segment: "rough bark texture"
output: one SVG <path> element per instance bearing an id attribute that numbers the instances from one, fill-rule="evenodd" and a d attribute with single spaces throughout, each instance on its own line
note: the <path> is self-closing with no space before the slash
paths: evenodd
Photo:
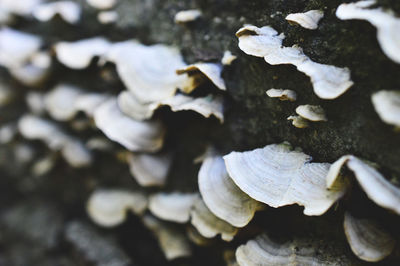
<path id="1" fill-rule="evenodd" d="M 64 40 L 72 41 L 95 36 L 104 36 L 113 41 L 136 39 L 145 44 L 163 43 L 179 47 L 187 63 L 220 60 L 225 50 L 229 50 L 239 58 L 224 69 L 223 76 L 228 88 L 225 98 L 225 122 L 222 126 L 216 119 L 205 119 L 191 112 L 172 113 L 167 107 L 155 113 L 166 122 L 168 135 L 165 149 L 175 150 L 175 158 L 165 191 L 197 191 L 197 175 L 199 166 L 192 163 L 194 158 L 203 152 L 207 144 L 212 144 L 224 154 L 234 151 L 244 151 L 286 141 L 312 155 L 315 162 L 332 162 L 346 154 L 353 154 L 377 163 L 381 172 L 396 185 L 400 184 L 400 134 L 390 126 L 381 121 L 373 108 L 370 97 L 373 92 L 384 89 L 393 90 L 400 88 L 400 66 L 386 57 L 377 43 L 375 29 L 365 21 L 339 21 L 335 15 L 335 9 L 343 0 L 190 0 L 121 0 L 115 9 L 120 16 L 116 24 L 102 25 L 96 21 L 97 12 L 83 1 L 84 12 L 80 24 L 72 26 L 57 18 L 45 24 L 19 17 L 13 28 L 41 35 L 47 45 Z M 22 163 L 16 159 L 17 150 L 24 145 L 33 147 L 35 159 L 50 153 L 43 143 L 28 141 L 18 136 L 13 142 L 0 147 L 0 265 L 112 265 L 102 260 L 100 254 L 109 252 L 117 265 L 223 265 L 222 251 L 233 249 L 264 230 L 290 236 L 296 234 L 325 239 L 327 244 L 337 240 L 346 253 L 351 253 L 342 230 L 343 211 L 350 208 L 364 216 L 378 217 L 398 240 L 400 218 L 377 207 L 354 185 L 354 191 L 323 217 L 309 217 L 302 215 L 302 207 L 294 206 L 268 210 L 258 213 L 252 223 L 229 244 L 217 239 L 210 247 L 196 247 L 192 258 L 168 262 L 164 258 L 155 240 L 136 216 L 130 216 L 127 223 L 112 230 L 98 228 L 87 218 L 84 207 L 87 197 L 95 187 L 121 187 L 137 189 L 137 185 L 130 175 L 127 165 L 117 161 L 111 154 L 97 153 L 92 167 L 85 169 L 72 169 L 61 159 L 50 173 L 36 178 L 30 172 L 31 163 Z M 235 33 L 245 23 L 261 26 L 268 25 L 285 34 L 284 46 L 299 44 L 310 58 L 316 62 L 349 68 L 354 85 L 344 95 L 334 100 L 321 100 L 313 92 L 309 78 L 288 65 L 270 66 L 263 59 L 246 55 L 238 49 Z M 115 93 L 125 89 L 111 64 L 99 69 L 94 61 L 89 68 L 81 71 L 71 70 L 57 63 L 48 82 L 39 88 L 28 88 L 13 80 L 4 68 L 0 70 L 0 78 L 16 91 L 12 103 L 0 109 L 0 124 L 17 120 L 27 109 L 24 100 L 25 93 L 30 90 L 47 91 L 60 81 L 75 84 L 89 91 L 104 91 Z M 325 108 L 328 122 L 314 123 L 307 129 L 297 129 L 286 120 L 299 104 L 317 104 Z M 77 221 L 80 227 L 105 243 L 93 246 L 95 260 L 65 239 L 70 237 L 65 231 Z M 290 13 L 307 11 L 311 9 L 321 9 L 326 13 L 317 30 L 313 31 L 289 25 L 284 18 Z M 204 13 L 201 19 L 186 26 L 176 25 L 173 20 L 176 11 L 198 8 Z M 297 92 L 298 98 L 296 102 L 283 102 L 269 97 L 264 93 L 271 88 L 291 89 Z M 75 132 L 68 123 L 59 123 L 62 127 L 83 140 L 102 133 L 89 131 Z M 390 8 L 400 15 L 400 2 L 395 0 L 379 0 L 378 5 Z M 197 93 L 217 92 L 215 88 L 208 84 Z M 396 254 L 386 260 L 387 264 L 398 265 L 399 260 Z"/>

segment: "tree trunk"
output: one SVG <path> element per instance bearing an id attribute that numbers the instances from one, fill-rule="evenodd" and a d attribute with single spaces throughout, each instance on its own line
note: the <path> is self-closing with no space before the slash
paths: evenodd
<path id="1" fill-rule="evenodd" d="M 120 188 L 143 191 L 148 194 L 160 191 L 198 192 L 198 165 L 192 162 L 212 144 L 221 155 L 235 151 L 247 151 L 286 141 L 313 157 L 313 161 L 332 163 L 344 155 L 352 154 L 377 164 L 381 173 L 394 185 L 400 185 L 400 135 L 394 128 L 381 120 L 370 101 L 372 93 L 382 90 L 398 90 L 400 83 L 400 65 L 389 59 L 380 48 L 374 27 L 363 20 L 341 21 L 334 15 L 342 0 L 229 0 L 120 0 L 113 9 L 119 16 L 115 23 L 101 24 L 96 18 L 100 11 L 79 0 L 83 10 L 79 23 L 71 26 L 58 16 L 47 22 L 40 22 L 29 16 L 17 16 L 9 27 L 20 31 L 34 34 L 43 39 L 44 48 L 52 49 L 53 59 L 51 74 L 45 82 L 35 87 L 26 86 L 15 80 L 6 68 L 0 68 L 1 85 L 11 88 L 12 97 L 9 102 L 0 107 L 0 126 L 12 124 L 29 111 L 25 99 L 28 92 L 47 92 L 60 83 L 72 84 L 86 91 L 103 92 L 115 95 L 127 88 L 121 81 L 113 63 L 99 66 L 96 58 L 85 70 L 72 70 L 56 60 L 52 46 L 59 41 L 75 41 L 101 35 L 113 42 L 135 39 L 144 44 L 164 44 L 176 47 L 180 50 L 187 64 L 199 62 L 219 62 L 226 50 L 238 57 L 231 65 L 224 66 L 222 74 L 228 91 L 222 93 L 210 83 L 204 84 L 191 95 L 202 96 L 210 93 L 224 95 L 224 124 L 213 118 L 205 118 L 193 112 L 172 112 L 167 106 L 157 110 L 155 116 L 165 123 L 167 133 L 163 150 L 174 153 L 173 163 L 164 188 L 141 188 L 131 176 L 128 165 L 115 157 L 124 148 L 115 143 L 111 152 L 95 151 L 93 163 L 88 167 L 77 169 L 71 167 L 62 159 L 57 159 L 54 167 L 44 175 L 36 176 L 31 170 L 35 162 L 53 153 L 42 142 L 27 140 L 19 134 L 0 146 L 0 225 L 0 265 L 112 265 L 192 265 L 224 265 L 223 253 L 227 250 L 233 251 L 239 246 L 263 232 L 271 232 L 281 237 L 301 237 L 319 239 L 325 246 L 335 242 L 343 254 L 362 264 L 352 253 L 343 230 L 343 212 L 350 210 L 364 217 L 378 219 L 395 239 L 399 239 L 399 217 L 375 205 L 354 181 L 350 192 L 323 216 L 304 216 L 303 207 L 296 205 L 279 208 L 268 208 L 257 213 L 251 223 L 241 230 L 231 243 L 216 239 L 208 246 L 192 245 L 193 253 L 191 257 L 167 262 L 154 236 L 143 224 L 140 217 L 130 215 L 125 223 L 113 229 L 103 229 L 94 224 L 87 216 L 85 206 L 87 199 L 96 188 Z M 332 100 L 321 99 L 314 93 L 310 79 L 291 65 L 270 65 L 261 58 L 248 55 L 239 49 L 235 32 L 245 24 L 250 24 L 260 27 L 269 25 L 285 36 L 283 46 L 299 45 L 307 56 L 317 63 L 349 68 L 354 85 L 342 95 Z M 328 122 L 311 122 L 309 127 L 300 129 L 293 126 L 286 118 L 295 114 L 296 107 L 303 104 L 320 105 L 325 111 Z M 290 13 L 304 12 L 313 9 L 325 11 L 317 30 L 307 30 L 298 25 L 290 25 L 285 18 Z M 85 142 L 91 138 L 104 136 L 100 131 L 92 129 L 77 131 L 73 122 L 55 122 L 69 134 Z M 174 16 L 180 10 L 199 9 L 203 14 L 198 20 L 182 25 L 174 23 Z M 298 96 L 296 101 L 282 101 L 267 96 L 266 91 L 272 88 L 294 90 Z M 400 2 L 393 0 L 378 0 L 377 6 L 388 8 L 400 15 Z M 86 239 L 78 237 L 86 234 L 96 241 L 88 242 L 94 248 L 78 246 Z M 387 264 L 398 265 L 399 259 L 397 251 L 386 259 Z M 189 224 L 171 224 L 175 228 L 185 233 Z M 74 121 L 87 119 L 82 113 Z"/>

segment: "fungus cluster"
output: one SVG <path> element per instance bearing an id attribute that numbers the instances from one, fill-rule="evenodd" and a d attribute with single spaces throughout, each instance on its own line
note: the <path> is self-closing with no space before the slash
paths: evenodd
<path id="1" fill-rule="evenodd" d="M 312 30 L 314 30 L 318 28 L 318 24 L 321 19 L 322 19 L 324 15 L 323 11 L 317 10 L 311 10 L 304 13 L 295 13 L 287 15 L 285 19 L 291 24 L 297 24 L 304 28 Z"/>
<path id="2" fill-rule="evenodd" d="M 263 234 L 239 247 L 236 252 L 236 258 L 239 265 L 353 265 L 355 261 L 347 257 L 339 255 L 341 250 L 337 250 L 337 247 L 332 242 L 333 246 L 321 245 L 319 241 L 297 238 L 283 242 L 272 238 L 265 234 Z"/>
<path id="3" fill-rule="evenodd" d="M 228 242 L 243 234 L 248 242 L 232 243 L 237 248 L 226 252 L 229 263 L 241 265 L 353 265 L 356 260 L 334 241 L 331 248 L 318 238 L 299 236 L 284 240 L 275 237 L 251 224 L 258 213 L 297 204 L 306 216 L 322 216 L 352 191 L 355 182 L 351 182 L 353 176 L 372 203 L 400 215 L 400 189 L 387 180 L 375 167 L 353 155 L 345 155 L 333 163 L 313 161 L 311 156 L 285 142 L 245 151 L 233 151 L 225 154 L 216 148 L 210 148 L 198 158 L 197 188 L 193 191 L 181 191 L 169 186 L 168 178 L 174 163 L 175 150 L 174 143 L 168 143 L 168 134 L 172 127 L 160 113 L 166 109 L 169 116 L 178 117 L 174 112 L 190 111 L 199 115 L 204 119 L 215 119 L 224 124 L 224 105 L 229 88 L 223 77 L 223 70 L 228 67 L 240 56 L 226 50 L 218 61 L 186 63 L 178 47 L 162 44 L 146 45 L 135 39 L 114 42 L 102 36 L 79 40 L 50 43 L 38 36 L 4 26 L 0 30 L 0 65 L 6 69 L 12 77 L 29 88 L 25 99 L 28 111 L 16 120 L 0 128 L 0 143 L 9 143 L 18 135 L 27 140 L 39 140 L 48 150 L 48 154 L 36 160 L 31 171 L 37 176 L 47 173 L 59 155 L 73 168 L 82 168 L 96 164 L 96 154 L 103 152 L 124 163 L 138 187 L 134 189 L 102 187 L 94 184 L 86 203 L 86 213 L 95 224 L 107 228 L 116 227 L 125 223 L 131 213 L 154 235 L 167 261 L 192 255 L 192 244 L 207 245 L 216 239 Z M 263 58 L 270 65 L 290 64 L 309 77 L 318 100 L 333 100 L 345 93 L 353 84 L 349 69 L 315 62 L 297 45 L 290 47 L 283 46 L 284 34 L 280 34 L 270 26 L 259 27 L 246 24 L 236 32 L 239 47 L 245 54 Z M 374 219 L 358 217 L 346 209 L 343 218 L 343 232 L 353 253 L 362 260 L 372 262 L 381 261 L 395 251 L 396 239 Z M 377 28 L 378 40 L 385 54 L 398 64 L 400 61 L 398 43 L 395 34 L 400 27 L 399 19 L 380 8 L 369 9 L 376 2 L 371 0 L 339 5 L 336 14 L 339 19 L 366 19 Z M 33 90 L 43 85 L 51 75 L 56 60 L 64 67 L 76 71 L 76 75 L 92 66 L 98 69 L 114 68 L 123 89 L 94 90 L 59 81 L 46 92 Z M 44 3 L 39 0 L 30 0 L 21 5 L 18 1 L 0 0 L 7 15 L 19 15 L 30 16 L 44 23 L 49 22 L 57 15 L 70 24 L 79 23 L 82 13 L 81 6 L 75 2 L 63 1 Z M 373 106 L 381 119 L 388 124 L 400 126 L 400 93 L 393 90 L 381 90 L 371 95 Z M 72 243 L 93 261 L 97 260 L 82 242 L 91 240 L 94 245 L 106 246 L 110 256 L 122 252 L 109 246 L 83 223 L 71 222 L 67 226 L 68 236 L 65 241 Z M 288 118 L 296 128 L 307 128 L 314 122 L 329 121 L 322 104 L 301 104 L 296 107 Z M 318 9 L 302 13 L 289 14 L 285 20 L 316 31 L 324 13 Z M 118 4 L 118 0 L 86 0 L 90 7 L 102 10 L 97 18 L 103 24 L 118 20 L 118 13 L 111 9 Z M 270 88 L 265 94 L 280 104 L 294 104 L 299 95 L 294 90 Z M 179 24 L 188 24 L 202 17 L 202 11 L 195 9 L 178 12 L 172 20 Z M 13 90 L 0 82 L 0 106 L 6 106 L 13 96 Z M 29 152 L 20 148 L 20 158 L 31 158 Z M 87 131 L 91 138 L 80 139 Z"/>
<path id="4" fill-rule="evenodd" d="M 264 58 L 266 62 L 272 65 L 289 64 L 296 66 L 298 71 L 302 72 L 309 76 L 313 85 L 314 91 L 317 96 L 323 99 L 334 99 L 338 97 L 348 90 L 353 84 L 350 78 L 350 70 L 347 68 L 341 68 L 334 66 L 321 64 L 313 61 L 303 53 L 302 49 L 298 46 L 286 47 L 282 46 L 282 42 L 285 36 L 282 34 L 278 35 L 278 32 L 270 26 L 266 26 L 259 28 L 252 25 L 246 25 L 237 31 L 236 35 L 239 39 L 239 48 L 248 55 Z"/>

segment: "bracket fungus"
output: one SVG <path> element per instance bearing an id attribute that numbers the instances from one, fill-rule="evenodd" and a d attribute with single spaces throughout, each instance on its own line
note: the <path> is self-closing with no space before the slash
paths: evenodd
<path id="1" fill-rule="evenodd" d="M 67 121 L 72 119 L 77 113 L 81 111 L 85 113 L 89 118 L 93 117 L 94 113 L 98 106 L 110 98 L 110 96 L 105 94 L 97 93 L 86 93 L 81 89 L 77 87 L 67 84 L 59 84 L 50 91 L 46 93 L 43 97 L 43 101 L 44 107 L 53 119 L 60 121 Z M 36 101 L 40 101 L 37 98 Z"/>
<path id="2" fill-rule="evenodd" d="M 130 171 L 135 180 L 142 186 L 146 187 L 151 186 L 163 186 L 166 182 L 167 177 L 172 163 L 172 156 L 170 153 L 152 154 L 146 154 L 129 154 L 128 160 Z"/>
<path id="3" fill-rule="evenodd" d="M 99 106 L 94 113 L 94 118 L 96 126 L 110 139 L 119 143 L 131 151 L 138 152 L 143 151 L 154 152 L 158 150 L 162 147 L 164 140 L 164 133 L 165 131 L 160 121 L 137 121 L 123 114 L 118 107 L 116 98 L 111 98 Z"/>
<path id="4" fill-rule="evenodd" d="M 188 23 L 196 20 L 201 17 L 202 14 L 200 10 L 194 9 L 190 10 L 185 10 L 177 12 L 174 18 L 175 23 L 180 24 Z"/>
<path id="5" fill-rule="evenodd" d="M 189 221 L 190 217 L 190 211 L 193 205 L 198 197 L 198 193 L 183 193 L 175 192 L 173 193 L 158 193 L 150 196 L 149 203 L 149 209 L 153 215 L 163 220 L 171 221 L 179 223 L 185 223 Z"/>
<path id="6" fill-rule="evenodd" d="M 394 248 L 396 243 L 395 239 L 377 223 L 372 220 L 357 218 L 346 211 L 344 219 L 344 230 L 350 246 L 354 254 L 361 259 L 370 262 L 376 262 L 381 260 L 390 255 Z"/>
<path id="7" fill-rule="evenodd" d="M 94 115 L 95 110 L 104 102 L 110 98 L 111 96 L 107 94 L 104 94 L 92 92 L 88 93 L 83 93 L 78 96 L 73 104 L 75 109 L 75 113 L 79 111 L 81 111 L 86 114 L 87 117 L 92 118 Z"/>
<path id="8" fill-rule="evenodd" d="M 325 112 L 321 106 L 317 105 L 310 105 L 306 104 L 308 105 L 301 105 L 296 108 L 296 113 L 302 117 L 303 118 L 307 120 L 316 122 L 321 121 L 327 121 L 327 119 L 325 113 Z"/>
<path id="9" fill-rule="evenodd" d="M 37 139 L 42 141 L 51 149 L 56 149 L 62 146 L 65 141 L 67 137 L 55 124 L 49 121 L 34 115 L 28 114 L 21 117 L 18 123 L 18 128 L 21 135 L 28 139 Z"/>
<path id="10" fill-rule="evenodd" d="M 222 60 L 221 58 L 221 63 L 224 65 L 231 65 L 233 61 L 235 61 L 237 58 L 238 57 L 234 55 L 230 52 L 232 51 L 226 50 L 223 55 Z"/>
<path id="11" fill-rule="evenodd" d="M 119 17 L 118 13 L 115 11 L 101 11 L 103 12 L 99 12 L 97 16 L 98 21 L 103 24 L 108 24 L 113 23 L 117 21 Z"/>
<path id="12" fill-rule="evenodd" d="M 33 9 L 32 14 L 34 17 L 40 21 L 47 21 L 51 20 L 54 16 L 58 14 L 63 20 L 71 24 L 76 24 L 80 20 L 81 12 L 81 7 L 78 3 L 71 1 L 58 1 L 54 2 L 48 3 L 43 3 L 38 5 Z"/>
<path id="13" fill-rule="evenodd" d="M 92 161 L 92 155 L 79 140 L 65 134 L 63 131 L 50 121 L 41 118 L 30 114 L 28 114 L 21 117 L 18 123 L 18 128 L 21 135 L 28 139 L 36 140 L 37 139 L 43 141 L 52 151 L 60 151 L 66 161 L 73 167 L 83 167 L 89 165 Z"/>
<path id="14" fill-rule="evenodd" d="M 187 95 L 179 94 L 166 98 L 157 102 L 147 103 L 142 103 L 136 99 L 136 98 L 130 91 L 122 91 L 118 97 L 118 105 L 123 113 L 137 120 L 145 120 L 151 118 L 156 110 L 161 106 L 169 106 L 173 112 L 188 110 L 189 111 L 194 111 L 207 118 L 213 115 L 222 123 L 224 119 L 223 112 L 223 101 L 222 97 L 216 96 L 210 94 L 204 97 L 199 97 L 195 98 Z"/>
<path id="15" fill-rule="evenodd" d="M 323 242 L 310 239 L 305 239 L 297 237 L 285 242 L 273 239 L 266 234 L 262 234 L 253 240 L 249 240 L 246 244 L 239 246 L 236 251 L 236 259 L 239 265 L 244 266 L 253 266 L 258 265 L 262 266 L 273 265 L 279 266 L 290 265 L 354 265 L 354 260 L 348 256 L 340 254 L 330 242 L 330 245 L 322 244 Z"/>
<path id="16" fill-rule="evenodd" d="M 290 23 L 288 24 L 297 24 L 306 29 L 314 30 L 318 28 L 318 24 L 321 19 L 323 18 L 324 14 L 324 12 L 320 10 L 311 10 L 304 13 L 294 13 L 287 15 L 285 19 Z"/>
<path id="17" fill-rule="evenodd" d="M 213 238 L 219 234 L 221 235 L 222 240 L 227 241 L 232 241 L 238 230 L 238 229 L 225 221 L 220 219 L 213 214 L 207 207 L 202 199 L 198 197 L 193 206 L 190 212 L 191 218 L 191 223 L 197 230 L 201 235 L 207 238 Z"/>
<path id="18" fill-rule="evenodd" d="M 80 89 L 74 86 L 69 85 L 65 84 L 58 85 L 49 92 L 45 94 L 44 99 L 44 104 L 46 109 L 52 118 L 56 119 L 54 120 L 65 121 L 70 120 L 76 113 L 75 103 L 80 95 L 83 93 Z"/>
<path id="19" fill-rule="evenodd" d="M 27 93 L 25 97 L 25 101 L 30 111 L 31 112 L 36 115 L 40 115 L 44 113 L 45 111 L 44 96 L 42 93 L 30 91 L 30 92 Z"/>
<path id="20" fill-rule="evenodd" d="M 382 175 L 375 169 L 355 156 L 351 155 L 345 155 L 332 164 L 326 177 L 326 183 L 328 188 L 334 188 L 332 187 L 346 189 L 342 187 L 344 176 L 341 176 L 340 171 L 345 164 L 353 172 L 358 182 L 369 198 L 378 205 L 393 211 L 398 214 L 400 214 L 400 189 L 392 184 Z"/>
<path id="21" fill-rule="evenodd" d="M 105 151 L 109 151 L 113 150 L 113 144 L 107 138 L 103 137 L 93 137 L 89 139 L 88 140 L 85 145 L 88 149 L 92 150 Z"/>
<path id="22" fill-rule="evenodd" d="M 137 98 L 134 94 L 127 90 L 123 90 L 125 91 L 120 92 L 117 99 L 118 103 L 118 106 L 123 113 L 128 116 L 134 119 L 139 120 L 145 120 L 150 119 L 153 115 L 155 111 L 159 106 L 160 104 L 159 102 L 143 103 L 137 99 Z"/>
<path id="23" fill-rule="evenodd" d="M 260 28 L 251 25 L 247 25 L 238 30 L 235 35 L 239 38 L 239 48 L 247 54 L 259 57 L 263 57 L 266 62 L 272 65 L 289 64 L 296 66 L 298 71 L 302 72 L 311 78 L 315 94 L 322 99 L 333 99 L 338 97 L 349 89 L 353 84 L 350 78 L 350 70 L 347 68 L 341 68 L 330 65 L 326 65 L 314 62 L 307 56 L 303 53 L 302 49 L 297 46 L 287 47 L 282 46 L 282 42 L 284 38 L 283 34 L 278 35 L 277 31 L 268 25 Z"/>
<path id="24" fill-rule="evenodd" d="M 35 176 L 42 176 L 48 173 L 54 168 L 56 161 L 56 155 L 55 157 L 53 153 L 42 158 L 40 158 L 34 162 L 31 168 L 31 173 Z"/>
<path id="25" fill-rule="evenodd" d="M 30 60 L 32 64 L 38 67 L 43 68 L 48 68 L 51 66 L 52 60 L 51 56 L 51 52 L 47 50 L 42 50 L 37 52 L 36 52 L 31 56 Z"/>
<path id="26" fill-rule="evenodd" d="M 188 86 L 185 86 L 182 90 L 187 93 L 189 93 L 194 90 L 197 86 L 201 84 L 204 79 L 205 78 L 209 79 L 217 88 L 221 90 L 226 91 L 226 86 L 224 81 L 221 76 L 221 74 L 223 67 L 220 63 L 207 63 L 201 62 L 176 69 L 176 73 L 180 75 L 187 73 L 191 77 L 192 77 L 196 80 Z"/>
<path id="27" fill-rule="evenodd" d="M 394 15 L 392 11 L 386 11 L 382 8 L 374 8 L 372 9 L 368 8 L 378 3 L 374 0 L 368 0 L 364 1 L 360 1 L 352 3 L 344 3 L 339 6 L 336 11 L 336 15 L 339 19 L 344 20 L 357 19 L 366 20 L 377 28 L 377 39 L 384 53 L 392 60 L 397 63 L 400 63 L 400 44 L 398 34 L 398 30 L 400 27 L 400 19 Z"/>
<path id="28" fill-rule="evenodd" d="M 400 91 L 393 91 L 384 90 L 376 92 L 372 96 L 372 102 L 375 109 L 381 119 L 385 122 L 389 124 L 395 125 L 396 127 L 400 127 Z"/>
<path id="29" fill-rule="evenodd" d="M 91 6 L 98 9 L 109 9 L 116 5 L 118 1 L 119 0 L 86 0 L 87 3 Z"/>
<path id="30" fill-rule="evenodd" d="M 262 204 L 254 200 L 238 188 L 228 175 L 222 156 L 214 155 L 205 158 L 200 169 L 198 176 L 199 189 L 205 204 L 206 204 L 210 211 L 219 218 L 231 224 L 236 227 L 243 227 L 248 224 L 253 217 L 256 210 L 261 208 Z"/>
<path id="31" fill-rule="evenodd" d="M 10 74 L 18 81 L 26 86 L 31 87 L 38 87 L 43 84 L 49 75 L 51 71 L 51 56 L 49 51 L 41 51 L 37 50 L 30 54 L 24 61 L 18 62 L 10 66 L 7 66 Z"/>
<path id="32" fill-rule="evenodd" d="M 224 120 L 223 109 L 223 98 L 221 97 L 210 94 L 204 97 L 193 98 L 182 94 L 178 94 L 173 97 L 168 98 L 160 102 L 164 105 L 170 106 L 171 110 L 175 112 L 180 111 L 187 110 L 194 111 L 198 113 L 207 118 L 212 115 L 216 117 L 222 124 Z"/>
<path id="33" fill-rule="evenodd" d="M 90 152 L 83 143 L 77 140 L 73 139 L 68 139 L 70 140 L 66 141 L 64 145 L 62 146 L 61 153 L 64 159 L 73 167 L 78 168 L 87 166 L 91 164 L 93 160 L 92 155 Z"/>
<path id="34" fill-rule="evenodd" d="M 199 246 L 207 246 L 214 242 L 213 239 L 210 239 L 203 236 L 197 231 L 197 229 L 192 226 L 188 226 L 186 229 L 186 234 L 189 240 L 193 243 Z"/>
<path id="35" fill-rule="evenodd" d="M 8 0 L 1 0 L 1 9 L 3 9 L 10 13 L 19 15 L 23 16 L 27 16 L 31 14 L 35 7 L 43 2 L 43 0 L 26 0 L 22 1 Z"/>
<path id="36" fill-rule="evenodd" d="M 239 188 L 251 197 L 272 207 L 276 208 L 287 205 L 296 204 L 304 207 L 304 215 L 321 215 L 327 211 L 345 192 L 341 189 L 327 189 L 325 178 L 329 168 L 330 164 L 326 163 L 311 163 L 311 157 L 297 150 L 292 150 L 289 144 L 272 144 L 265 147 L 245 152 L 232 152 L 224 157 L 227 170 L 229 175 Z"/>
<path id="37" fill-rule="evenodd" d="M 11 142 L 14 138 L 17 133 L 17 125 L 14 123 L 9 123 L 1 126 L 0 127 L 0 144 L 5 144 Z"/>
<path id="38" fill-rule="evenodd" d="M 26 86 L 31 87 L 38 87 L 46 80 L 49 75 L 49 68 L 44 68 L 36 66 L 32 63 L 28 63 L 23 65 L 9 69 L 9 71 L 13 78 L 17 80 Z"/>
<path id="39" fill-rule="evenodd" d="M 176 75 L 175 70 L 186 66 L 178 49 L 168 46 L 160 44 L 148 46 L 143 45 L 135 41 L 126 41 L 119 43 L 114 43 L 104 57 L 106 61 L 113 62 L 116 66 L 118 74 L 126 87 L 136 98 L 140 103 L 148 103 L 160 101 L 166 98 L 174 95 L 177 90 L 188 77 Z"/>
<path id="40" fill-rule="evenodd" d="M 10 69 L 24 65 L 30 58 L 33 55 L 38 51 L 42 44 L 42 40 L 38 36 L 5 27 L 0 28 L 0 65 Z"/>
<path id="41" fill-rule="evenodd" d="M 102 56 L 109 50 L 111 45 L 105 38 L 101 37 L 95 37 L 88 39 L 81 40 L 74 42 L 60 42 L 54 45 L 55 48 L 57 59 L 63 64 L 70 68 L 75 69 L 83 69 L 88 67 L 92 59 L 96 56 Z"/>
<path id="42" fill-rule="evenodd" d="M 86 209 L 88 214 L 93 221 L 97 224 L 104 227 L 114 227 L 124 222 L 126 218 L 128 211 L 131 211 L 136 214 L 139 215 L 143 214 L 147 207 L 148 200 L 146 196 L 139 192 L 135 192 L 117 189 L 97 189 L 92 193 L 87 202 Z"/>
<path id="43" fill-rule="evenodd" d="M 153 232 L 157 239 L 161 249 L 163 252 L 167 260 L 173 260 L 178 258 L 191 256 L 192 254 L 190 243 L 184 234 L 180 231 L 170 225 L 158 220 L 150 215 L 143 216 L 143 222 L 146 227 Z"/>
<path id="44" fill-rule="evenodd" d="M 267 91 L 266 92 L 267 95 L 272 98 L 278 98 L 282 101 L 284 101 L 288 100 L 292 102 L 296 100 L 297 99 L 297 95 L 295 91 L 291 90 L 276 89 L 272 88 Z"/>
<path id="45" fill-rule="evenodd" d="M 292 121 L 292 125 L 296 127 L 297 128 L 307 128 L 309 126 L 309 122 L 305 119 L 300 116 L 290 116 L 286 119 Z"/>

